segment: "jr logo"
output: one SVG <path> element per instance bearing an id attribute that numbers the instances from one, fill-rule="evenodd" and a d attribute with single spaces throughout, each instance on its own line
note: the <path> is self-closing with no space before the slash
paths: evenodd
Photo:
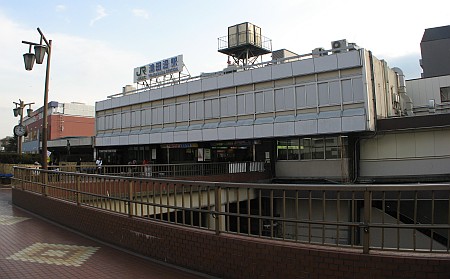
<path id="1" fill-rule="evenodd" d="M 139 68 L 139 72 L 136 72 L 136 76 L 140 77 L 141 75 L 146 76 L 146 67 L 144 66 Z"/>

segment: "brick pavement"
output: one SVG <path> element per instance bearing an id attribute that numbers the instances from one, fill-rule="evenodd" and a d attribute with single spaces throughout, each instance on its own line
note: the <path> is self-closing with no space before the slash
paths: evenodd
<path id="1" fill-rule="evenodd" d="M 49 279 L 54 278 L 126 278 L 153 278 L 157 279 L 164 278 L 170 279 L 175 278 L 212 278 L 205 275 L 184 270 L 130 254 L 87 238 L 43 220 L 29 213 L 11 205 L 11 188 L 0 188 L 0 278 L 4 279 L 11 278 L 25 279 L 30 278 L 36 279 L 43 278 Z"/>

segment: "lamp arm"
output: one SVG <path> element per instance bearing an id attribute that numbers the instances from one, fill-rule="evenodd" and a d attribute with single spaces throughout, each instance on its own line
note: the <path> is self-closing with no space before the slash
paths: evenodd
<path id="1" fill-rule="evenodd" d="M 43 39 L 48 47 L 49 47 L 50 49 L 51 45 L 47 40 L 42 32 L 39 27 L 37 29 L 41 36 L 41 39 Z"/>

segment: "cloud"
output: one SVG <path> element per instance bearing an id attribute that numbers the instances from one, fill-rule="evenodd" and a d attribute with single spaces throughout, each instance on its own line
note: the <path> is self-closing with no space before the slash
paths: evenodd
<path id="1" fill-rule="evenodd" d="M 99 40 L 94 40 L 62 33 L 52 33 L 48 30 L 44 30 L 46 37 L 53 40 L 52 49 L 49 90 L 49 101 L 68 102 L 79 102 L 94 105 L 96 101 L 105 100 L 110 95 L 121 92 L 123 85 L 132 84 L 134 67 L 140 65 L 142 61 L 146 61 L 146 57 L 134 52 L 120 50 L 115 46 Z M 3 16 L 0 10 L 0 43 L 7 53 L 0 64 L 0 82 L 4 94 L 0 94 L 0 138 L 13 135 L 12 128 L 18 123 L 18 119 L 13 116 L 13 102 L 17 102 L 19 98 L 28 103 L 34 101 L 33 110 L 43 106 L 43 98 L 46 64 L 45 60 L 43 65 L 35 64 L 32 71 L 24 70 L 23 54 L 28 51 L 28 46 L 21 43 L 22 40 L 35 41 L 39 39 L 39 35 L 36 29 L 24 27 L 8 18 Z"/>
<path id="2" fill-rule="evenodd" d="M 64 5 L 58 5 L 55 7 L 55 11 L 58 12 L 63 12 L 67 10 L 67 7 Z"/>
<path id="3" fill-rule="evenodd" d="M 96 13 L 96 17 L 90 21 L 90 26 L 93 26 L 96 21 L 100 20 L 105 17 L 108 16 L 104 7 L 100 5 L 97 5 Z"/>
<path id="4" fill-rule="evenodd" d="M 141 17 L 147 19 L 149 18 L 149 15 L 147 11 L 143 9 L 132 9 L 132 11 L 133 15 L 137 17 Z"/>

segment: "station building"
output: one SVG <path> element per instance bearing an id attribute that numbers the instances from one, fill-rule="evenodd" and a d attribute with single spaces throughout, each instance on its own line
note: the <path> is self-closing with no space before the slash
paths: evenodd
<path id="1" fill-rule="evenodd" d="M 449 143 L 450 135 L 447 102 L 441 92 L 450 86 L 450 76 L 443 76 L 405 81 L 401 69 L 389 67 L 387 62 L 374 56 L 371 51 L 344 40 L 332 41 L 330 49 L 318 48 L 303 56 L 287 50 L 271 51 L 271 41 L 261 35 L 261 29 L 249 22 L 229 27 L 227 36 L 219 39 L 219 51 L 234 59 L 224 70 L 195 77 L 172 78 L 171 67 L 182 67 L 182 56 L 177 56 L 134 69 L 137 90 L 127 85 L 123 91 L 96 103 L 96 142 L 97 156 L 101 156 L 105 163 L 124 164 L 131 160 L 159 163 L 183 163 L 237 161 L 256 161 L 270 163 L 276 178 L 295 180 L 325 180 L 345 182 L 385 179 L 404 179 L 430 176 L 443 178 L 448 176 L 450 161 Z M 269 61 L 256 63 L 256 58 L 266 54 L 273 55 Z M 157 69 L 166 70 L 164 79 L 156 76 Z M 434 110 L 428 109 L 432 103 Z"/>

